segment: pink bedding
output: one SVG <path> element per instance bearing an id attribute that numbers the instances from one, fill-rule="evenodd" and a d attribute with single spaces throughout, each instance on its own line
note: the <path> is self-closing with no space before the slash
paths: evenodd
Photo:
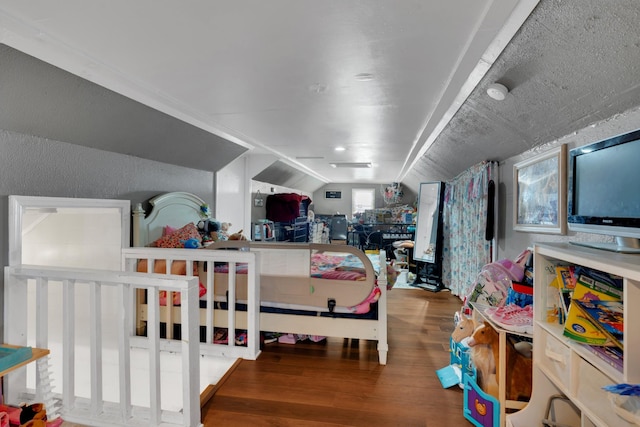
<path id="1" fill-rule="evenodd" d="M 311 257 L 310 276 L 313 277 L 334 280 L 348 280 L 353 281 L 366 279 L 366 275 L 364 270 L 364 266 L 359 267 L 351 262 L 346 262 L 347 257 L 343 255 L 327 254 L 323 252 L 314 252 Z M 226 263 L 215 266 L 215 273 L 229 273 L 229 265 Z M 236 266 L 236 274 L 247 274 L 247 264 L 238 263 Z"/>

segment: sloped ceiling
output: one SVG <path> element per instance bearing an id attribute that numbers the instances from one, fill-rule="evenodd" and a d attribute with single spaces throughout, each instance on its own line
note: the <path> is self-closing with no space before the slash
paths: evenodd
<path id="1" fill-rule="evenodd" d="M 252 178 L 261 182 L 275 184 L 281 186 L 304 191 L 311 192 L 321 187 L 325 183 L 316 178 L 282 161 L 276 161 Z"/>
<path id="2" fill-rule="evenodd" d="M 466 101 L 439 135 L 432 146 L 403 180 L 404 185 L 414 187 L 421 181 L 449 180 L 481 160 L 504 160 L 640 105 L 640 2 L 633 0 L 613 0 L 581 1 L 543 0 L 525 22 Z M 495 101 L 487 96 L 486 89 L 493 82 L 503 83 L 510 91 L 504 101 Z"/>
<path id="3" fill-rule="evenodd" d="M 104 3 L 80 0 L 30 1 L 0 0 L 0 42 L 26 53 L 251 150 L 267 152 L 323 182 L 390 183 L 417 154 L 419 148 L 451 106 L 486 69 L 539 0 L 457 0 L 430 2 L 419 0 L 328 1 L 304 0 L 254 0 L 194 2 L 137 2 L 114 0 Z M 148 155 L 168 154 L 165 161 L 179 162 L 176 145 L 188 138 L 161 138 L 158 132 L 151 141 L 130 141 Z M 362 169 L 330 167 L 333 162 L 372 162 L 373 168 Z M 219 147 L 193 149 L 201 162 Z M 116 116 L 115 127 L 127 129 L 133 120 L 130 115 L 128 121 Z M 105 150 L 120 149 L 121 144 L 103 140 Z M 91 145 L 99 137 L 84 135 Z M 77 134 L 65 140 L 78 141 Z M 339 144 L 347 150 L 334 151 Z"/>
<path id="4" fill-rule="evenodd" d="M 247 150 L 244 147 L 130 99 L 0 43 L 0 128 L 17 132 L 99 149 L 125 154 L 202 170 L 217 171 Z"/>
<path id="5" fill-rule="evenodd" d="M 210 15 L 195 16 L 182 6 L 177 17 L 170 4 L 150 9 L 138 4 L 126 14 L 132 3 L 120 0 L 98 9 L 80 0 L 18 2 L 0 0 L 0 41 L 35 52 L 50 64 L 67 63 L 75 75 L 0 44 L 0 128 L 31 134 L 205 170 L 218 170 L 240 155 L 259 146 L 282 158 L 253 178 L 261 181 L 312 192 L 325 182 L 400 182 L 416 192 L 420 181 L 449 180 L 479 161 L 506 159 L 640 105 L 640 2 L 633 0 L 548 0 L 521 2 L 505 0 L 438 2 L 383 0 L 374 2 L 302 1 L 291 8 L 282 0 L 267 3 L 255 0 L 197 4 Z M 331 175 L 325 164 L 342 156 L 348 161 L 375 160 L 381 166 L 360 176 Z M 530 7 L 511 32 L 499 32 L 511 11 L 525 3 Z M 488 85 L 498 81 L 511 90 L 501 103 L 486 96 Z M 356 134 L 378 128 L 375 145 L 364 144 Z M 373 81 L 355 81 L 354 74 L 373 70 Z M 345 155 L 333 152 L 334 144 L 351 141 Z M 504 48 L 487 48 L 497 33 Z M 115 75 L 112 86 L 90 83 Z M 469 15 L 460 15 L 465 5 L 473 9 Z M 472 47 L 473 55 L 464 55 L 463 46 Z M 448 49 L 458 49 L 455 61 Z"/>

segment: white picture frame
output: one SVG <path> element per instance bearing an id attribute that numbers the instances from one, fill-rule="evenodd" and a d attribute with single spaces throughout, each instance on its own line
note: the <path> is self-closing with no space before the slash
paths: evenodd
<path id="1" fill-rule="evenodd" d="M 563 144 L 548 151 L 515 164 L 513 168 L 513 183 L 514 187 L 513 200 L 513 229 L 517 231 L 566 235 L 567 207 L 567 190 L 566 186 L 567 152 L 566 144 Z"/>

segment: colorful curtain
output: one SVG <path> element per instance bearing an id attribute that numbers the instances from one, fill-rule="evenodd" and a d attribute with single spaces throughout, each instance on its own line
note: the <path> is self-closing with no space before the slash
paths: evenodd
<path id="1" fill-rule="evenodd" d="M 491 261 L 492 240 L 487 240 L 487 218 L 489 195 L 489 182 L 494 179 L 497 166 L 494 162 L 484 162 L 472 167 L 445 185 L 445 197 L 443 209 L 443 266 L 442 277 L 444 285 L 449 288 L 454 295 L 458 295 L 462 299 L 467 295 L 474 284 L 477 276 L 483 266 Z"/>

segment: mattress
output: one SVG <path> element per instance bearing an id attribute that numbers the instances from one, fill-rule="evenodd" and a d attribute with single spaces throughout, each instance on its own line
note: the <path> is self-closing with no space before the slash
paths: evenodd
<path id="1" fill-rule="evenodd" d="M 288 309 L 332 311 L 347 313 L 363 313 L 367 311 L 370 303 L 375 301 L 376 293 L 375 277 L 367 277 L 365 266 L 359 257 L 348 253 L 309 250 L 299 251 L 292 249 L 266 251 L 261 253 L 260 296 L 261 305 L 265 307 Z M 248 299 L 246 265 L 239 263 L 214 263 L 214 301 L 227 302 L 229 285 L 231 278 L 235 275 L 236 289 L 236 302 L 243 303 Z M 193 274 L 200 278 L 200 296 L 202 303 L 206 298 L 206 287 L 209 271 L 208 263 L 193 263 Z M 186 261 L 172 261 L 170 270 L 172 274 L 186 274 Z M 152 270 L 156 273 L 166 273 L 166 261 L 157 259 Z M 379 254 L 367 254 L 376 274 L 379 270 Z M 147 260 L 140 260 L 136 269 L 140 272 L 147 272 Z M 160 305 L 166 305 L 166 292 L 160 292 Z M 174 292 L 173 305 L 180 305 L 180 295 Z M 232 269 L 236 274 L 229 274 L 230 264 Z"/>

